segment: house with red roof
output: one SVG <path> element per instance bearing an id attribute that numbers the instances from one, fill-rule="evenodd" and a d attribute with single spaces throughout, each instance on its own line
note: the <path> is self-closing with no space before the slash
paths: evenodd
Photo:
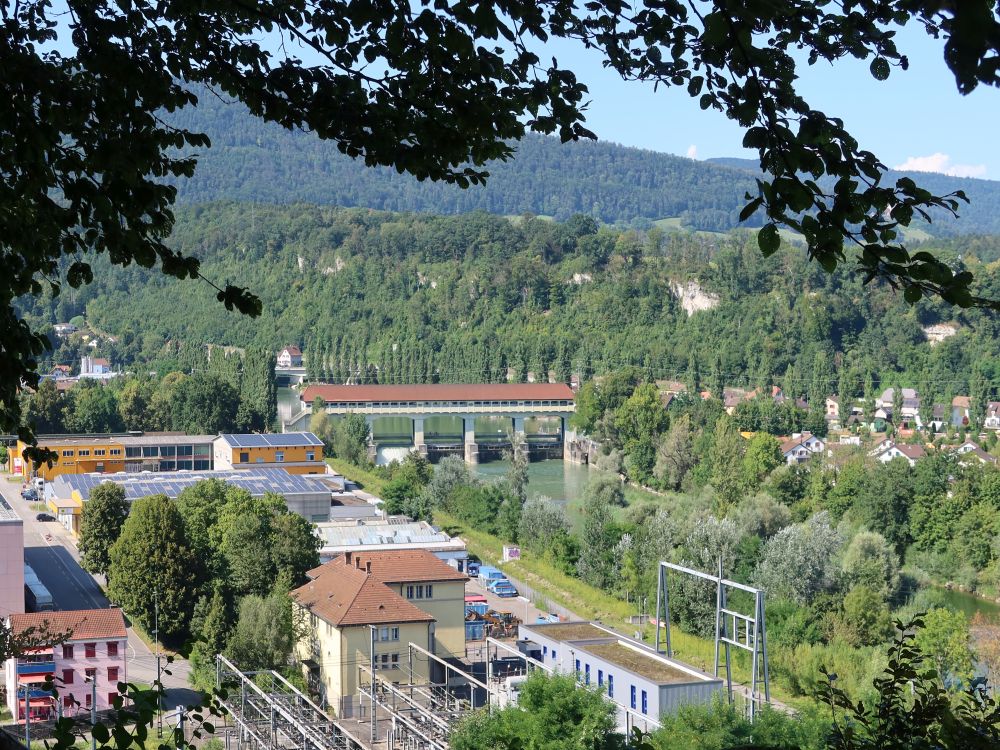
<path id="1" fill-rule="evenodd" d="M 25 649 L 25 653 L 9 658 L 5 664 L 7 705 L 16 722 L 23 723 L 30 711 L 31 721 L 55 718 L 61 709 L 62 715 L 89 714 L 95 704 L 98 711 L 110 710 L 119 694 L 119 684 L 127 682 L 127 630 L 121 610 L 116 608 L 12 614 L 7 617 L 7 625 L 15 637 L 22 636 L 33 647 Z M 44 689 L 44 683 L 51 678 L 58 695 Z"/>
<path id="2" fill-rule="evenodd" d="M 303 363 L 303 358 L 302 353 L 299 347 L 294 345 L 287 346 L 278 353 L 276 361 L 277 367 L 282 368 L 301 367 Z"/>
<path id="3" fill-rule="evenodd" d="M 424 549 L 345 553 L 306 573 L 309 581 L 291 593 L 297 614 L 308 627 L 296 650 L 311 688 L 341 717 L 352 717 L 360 710 L 358 691 L 359 666 L 385 673 L 389 681 L 406 681 L 411 673 L 417 680 L 431 678 L 435 664 L 424 655 L 411 659 L 411 643 L 445 659 L 465 656 L 465 583 L 469 578 Z"/>

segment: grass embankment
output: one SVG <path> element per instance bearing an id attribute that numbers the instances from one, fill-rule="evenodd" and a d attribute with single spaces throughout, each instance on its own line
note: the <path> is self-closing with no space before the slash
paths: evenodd
<path id="1" fill-rule="evenodd" d="M 637 626 L 627 624 L 627 618 L 638 613 L 634 606 L 565 573 L 549 563 L 523 551 L 521 559 L 502 564 L 505 572 L 533 588 L 540 595 L 570 610 L 585 619 L 598 620 L 625 633 L 633 632 Z M 441 511 L 435 511 L 434 522 L 450 534 L 459 535 L 466 541 L 469 552 L 490 564 L 497 566 L 501 558 L 503 542 L 495 536 L 468 527 L 454 517 Z M 676 626 L 671 629 L 672 647 L 676 658 L 709 673 L 713 670 L 713 642 L 681 631 Z M 776 683 L 772 677 L 771 689 L 772 697 L 795 708 L 803 708 L 816 705 L 811 699 L 793 695 Z M 733 677 L 736 682 L 749 684 L 750 678 L 749 660 L 737 649 L 733 649 Z M 655 637 L 651 625 L 644 628 L 644 640 L 651 645 Z"/>
<path id="2" fill-rule="evenodd" d="M 338 458 L 325 458 L 326 463 L 343 476 L 357 483 L 363 490 L 377 496 L 381 496 L 386 481 L 370 471 Z"/>

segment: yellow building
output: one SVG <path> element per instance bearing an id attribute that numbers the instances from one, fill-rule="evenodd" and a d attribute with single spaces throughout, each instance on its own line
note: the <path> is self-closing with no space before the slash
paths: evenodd
<path id="1" fill-rule="evenodd" d="M 214 465 L 216 469 L 281 468 L 292 474 L 322 474 L 326 472 L 326 465 L 323 459 L 323 443 L 315 434 L 307 432 L 286 433 L 221 434 L 214 441 Z"/>
<path id="2" fill-rule="evenodd" d="M 61 474 L 106 473 L 120 472 L 125 470 L 125 451 L 121 436 L 69 436 L 38 440 L 38 446 L 54 451 L 56 458 L 52 465 L 43 464 L 36 470 L 31 461 L 26 461 L 22 457 L 27 444 L 19 440 L 11 457 L 10 472 L 20 474 L 25 482 L 34 477 L 40 477 L 49 482 Z"/>
<path id="3" fill-rule="evenodd" d="M 409 682 L 411 667 L 414 681 L 428 681 L 430 665 L 425 657 L 410 661 L 408 644 L 413 643 L 445 659 L 465 656 L 464 599 L 466 577 L 426 550 L 402 550 L 344 554 L 309 572 L 310 582 L 292 592 L 297 614 L 308 626 L 296 649 L 310 685 L 341 718 L 355 715 L 359 709 L 359 666 L 370 667 L 374 628 L 375 668 L 394 682 Z"/>

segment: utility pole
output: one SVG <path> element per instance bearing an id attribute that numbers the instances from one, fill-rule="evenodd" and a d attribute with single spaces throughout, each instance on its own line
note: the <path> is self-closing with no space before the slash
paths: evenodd
<path id="1" fill-rule="evenodd" d="M 377 666 L 375 652 L 375 646 L 377 631 L 376 626 L 369 624 L 370 632 L 370 654 L 371 676 L 371 727 L 370 738 L 373 746 L 377 736 L 377 711 L 376 688 L 376 672 Z"/>
<path id="2" fill-rule="evenodd" d="M 158 632 L 158 586 L 154 586 L 154 629 L 156 668 L 157 713 L 157 731 L 158 739 L 162 739 L 163 734 L 162 727 L 162 706 L 161 659 L 159 647 Z"/>
<path id="3" fill-rule="evenodd" d="M 22 688 L 25 699 L 25 745 L 30 749 L 30 688 L 26 686 L 27 687 Z"/>
<path id="4" fill-rule="evenodd" d="M 90 679 L 91 685 L 91 722 L 92 726 L 91 735 L 91 750 L 96 750 L 96 738 L 92 729 L 96 726 L 97 720 L 96 714 L 97 692 L 97 678 L 96 671 Z"/>

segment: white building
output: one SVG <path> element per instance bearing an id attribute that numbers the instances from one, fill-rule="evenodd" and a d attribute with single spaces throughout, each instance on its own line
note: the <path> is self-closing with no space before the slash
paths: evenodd
<path id="1" fill-rule="evenodd" d="M 892 443 L 882 448 L 875 453 L 875 459 L 883 463 L 888 463 L 897 458 L 904 458 L 912 466 L 916 465 L 917 460 L 926 456 L 926 451 L 922 445 L 901 444 Z"/>
<path id="2" fill-rule="evenodd" d="M 786 462 L 791 465 L 804 462 L 812 456 L 823 452 L 826 445 L 825 441 L 809 432 L 795 434 L 781 445 L 781 452 Z"/>

